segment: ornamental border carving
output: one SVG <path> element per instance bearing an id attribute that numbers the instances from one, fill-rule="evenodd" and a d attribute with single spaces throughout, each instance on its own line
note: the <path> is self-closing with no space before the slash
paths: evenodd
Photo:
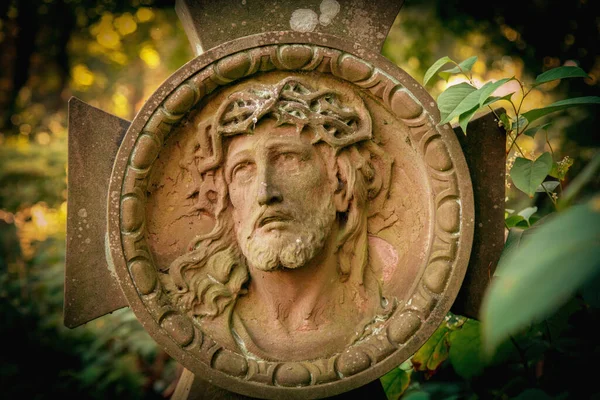
<path id="1" fill-rule="evenodd" d="M 407 87 L 375 65 L 345 51 L 313 44 L 274 44 L 248 48 L 223 57 L 201 68 L 191 62 L 185 67 L 195 69 L 182 83 L 173 86 L 171 92 L 164 84 L 157 94 L 164 99 L 150 113 L 142 109 L 141 115 L 147 120 L 140 130 L 133 123 L 124 140 L 134 142 L 131 151 L 118 156 L 114 167 L 109 200 L 109 233 L 107 249 L 113 261 L 124 256 L 125 270 L 117 261 L 113 267 L 138 319 L 144 310 L 151 318 L 141 321 L 157 341 L 169 349 L 181 349 L 185 357 L 176 358 L 187 368 L 196 373 L 204 373 L 208 370 L 221 371 L 226 377 L 218 373 L 205 375 L 222 384 L 233 383 L 232 390 L 248 393 L 265 393 L 270 396 L 285 390 L 309 389 L 301 393 L 306 397 L 311 388 L 327 385 L 326 393 L 341 392 L 329 387 L 333 383 L 346 381 L 344 390 L 369 382 L 364 373 L 373 369 L 372 380 L 414 353 L 440 323 L 453 302 L 465 273 L 471 246 L 473 213 L 471 184 L 464 158 L 448 124 L 438 127 L 438 120 Z M 223 348 L 171 304 L 161 288 L 157 272 L 145 239 L 145 203 L 149 172 L 171 130 L 203 98 L 223 86 L 260 72 L 276 71 L 315 71 L 342 79 L 372 94 L 394 115 L 408 127 L 411 141 L 424 161 L 433 199 L 429 229 L 431 234 L 427 264 L 409 301 L 397 309 L 383 327 L 330 358 L 299 362 L 275 362 L 250 358 Z M 350 385 L 346 382 L 355 376 L 363 376 Z M 131 299 L 137 294 L 141 302 Z M 326 392 L 315 390 L 312 395 Z"/>

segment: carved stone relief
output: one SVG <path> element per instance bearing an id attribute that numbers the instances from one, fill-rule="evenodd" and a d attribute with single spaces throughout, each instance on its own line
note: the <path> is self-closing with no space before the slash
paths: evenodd
<path id="1" fill-rule="evenodd" d="M 416 84 L 403 71 L 394 71 L 373 53 L 360 58 L 349 50 L 299 43 L 269 45 L 247 41 L 196 59 L 164 84 L 136 117 L 119 151 L 111 180 L 108 247 L 114 267 L 129 303 L 148 331 L 185 367 L 232 391 L 271 397 L 284 393 L 305 398 L 344 391 L 372 380 L 409 357 L 437 327 L 451 305 L 465 273 L 472 236 L 472 195 L 468 172 L 459 146 L 448 125 L 438 128 L 430 98 L 409 85 Z"/>

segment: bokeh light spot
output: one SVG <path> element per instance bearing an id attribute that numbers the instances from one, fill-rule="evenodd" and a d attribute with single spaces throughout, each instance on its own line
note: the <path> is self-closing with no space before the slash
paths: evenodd
<path id="1" fill-rule="evenodd" d="M 158 67 L 160 63 L 160 57 L 158 53 L 152 46 L 148 45 L 144 45 L 139 53 L 140 57 L 146 64 L 149 68 L 154 69 Z"/>
<path id="2" fill-rule="evenodd" d="M 118 17 L 114 20 L 114 25 L 118 32 L 123 36 L 130 34 L 136 31 L 137 27 L 137 23 L 135 21 L 133 17 L 130 13 L 124 13 L 122 16 Z"/>

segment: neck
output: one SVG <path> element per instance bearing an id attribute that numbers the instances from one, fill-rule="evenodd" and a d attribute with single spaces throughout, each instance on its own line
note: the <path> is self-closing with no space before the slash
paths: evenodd
<path id="1" fill-rule="evenodd" d="M 276 320 L 289 330 L 315 329 L 321 318 L 329 319 L 323 313 L 332 311 L 340 300 L 342 286 L 337 268 L 337 256 L 334 251 L 332 239 L 336 235 L 330 235 L 330 238 L 319 255 L 305 265 L 295 269 L 284 268 L 266 272 L 257 269 L 250 266 L 251 277 L 249 295 L 252 304 L 259 305 L 261 312 L 266 313 L 271 320 Z"/>

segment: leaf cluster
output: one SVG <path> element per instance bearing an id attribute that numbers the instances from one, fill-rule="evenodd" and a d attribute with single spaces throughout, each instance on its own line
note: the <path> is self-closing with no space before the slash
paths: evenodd
<path id="1" fill-rule="evenodd" d="M 471 69 L 477 60 L 476 55 L 458 63 L 446 56 L 437 60 L 426 72 L 424 78 L 424 85 L 427 85 L 436 74 L 447 80 L 454 75 L 462 75 L 469 81 L 450 86 L 438 98 L 438 105 L 441 115 L 441 124 L 447 123 L 456 118 L 463 131 L 467 133 L 467 124 L 477 112 L 484 108 L 488 108 L 493 111 L 490 105 L 499 101 L 507 101 L 518 116 L 512 120 L 508 117 L 499 117 L 508 133 L 514 130 L 517 136 L 526 132 L 531 123 L 551 113 L 576 106 L 600 103 L 600 96 L 587 96 L 562 100 L 541 108 L 533 109 L 526 112 L 520 113 L 523 100 L 533 89 L 543 84 L 560 79 L 575 78 L 590 78 L 581 68 L 573 66 L 566 66 L 555 68 L 538 75 L 534 82 L 528 88 L 520 81 L 514 77 L 504 78 L 486 83 L 481 87 L 477 88 L 472 79 Z M 512 81 L 517 81 L 522 91 L 523 97 L 518 105 L 512 102 L 514 92 L 501 97 L 493 95 L 499 88 Z M 533 127 L 526 135 L 533 136 L 540 127 Z M 455 64 L 452 68 L 442 70 L 448 63 Z"/>
<path id="2" fill-rule="evenodd" d="M 456 120 L 465 134 L 468 123 L 478 111 L 486 108 L 495 113 L 489 105 L 502 101 L 507 102 L 514 115 L 496 114 L 498 122 L 507 132 L 506 154 L 512 155 L 508 174 L 515 187 L 532 199 L 538 194 L 546 194 L 555 208 L 540 218 L 538 206 L 529 206 L 518 212 L 506 209 L 507 240 L 495 273 L 485 294 L 478 321 L 450 314 L 424 345 L 405 363 L 381 378 L 389 399 L 463 399 L 494 398 L 537 399 L 596 398 L 600 393 L 590 385 L 578 385 L 577 369 L 566 372 L 562 366 L 583 365 L 589 362 L 600 349 L 588 328 L 590 323 L 600 317 L 600 194 L 579 198 L 585 186 L 597 178 L 600 167 L 599 151 L 575 178 L 565 181 L 573 161 L 569 156 L 557 161 L 547 138 L 546 143 L 549 149 L 536 157 L 525 154 L 516 141 L 523 135 L 533 138 L 551 125 L 552 121 L 538 121 L 561 110 L 600 103 L 600 97 L 592 96 L 564 99 L 543 107 L 525 110 L 522 101 L 534 88 L 557 79 L 586 78 L 587 74 L 579 67 L 564 66 L 549 70 L 537 76 L 534 82 L 528 85 L 513 77 L 505 78 L 476 87 L 470 72 L 477 59 L 473 56 L 459 63 L 443 56 L 429 68 L 424 79 L 426 85 L 437 75 L 447 80 L 454 75 L 462 75 L 466 81 L 451 86 L 439 95 L 440 125 Z M 512 98 L 514 93 L 503 96 L 493 96 L 497 90 L 511 81 L 516 81 L 521 89 L 521 100 L 515 103 Z"/>

